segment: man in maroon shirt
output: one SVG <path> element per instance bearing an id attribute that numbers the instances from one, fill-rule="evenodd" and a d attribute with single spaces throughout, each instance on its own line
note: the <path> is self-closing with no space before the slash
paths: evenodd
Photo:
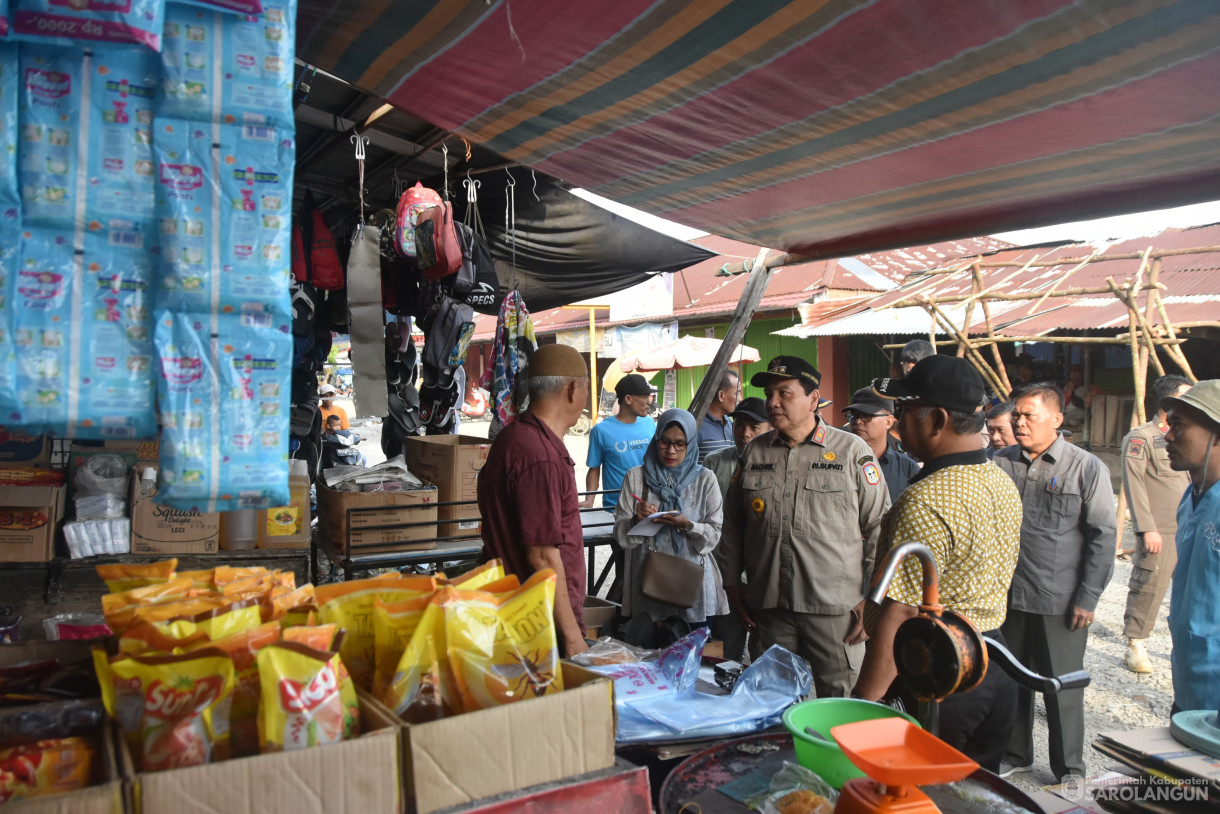
<path id="1" fill-rule="evenodd" d="M 560 645 L 567 657 L 588 649 L 584 638 L 583 603 L 586 591 L 584 548 L 574 464 L 561 439 L 577 421 L 589 399 L 589 380 L 585 361 L 575 349 L 561 345 L 548 345 L 535 352 L 528 365 L 529 408 L 496 436 L 478 479 L 478 503 L 483 521 L 482 536 L 487 554 L 502 559 L 506 570 L 524 581 L 536 571 L 550 567 L 557 575 L 554 617 Z"/>

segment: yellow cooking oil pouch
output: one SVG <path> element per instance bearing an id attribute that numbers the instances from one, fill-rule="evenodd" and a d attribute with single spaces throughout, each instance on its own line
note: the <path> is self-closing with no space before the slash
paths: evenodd
<path id="1" fill-rule="evenodd" d="M 465 590 L 483 590 L 485 585 L 504 578 L 506 574 L 502 562 L 498 559 L 492 559 L 463 574 L 447 580 L 447 583 Z"/>
<path id="2" fill-rule="evenodd" d="M 237 757 L 259 754 L 260 748 L 258 733 L 258 712 L 261 693 L 256 658 L 258 651 L 281 640 L 281 630 L 277 622 L 270 622 L 206 644 L 226 654 L 232 659 L 235 673 L 235 682 L 230 711 L 230 754 Z"/>
<path id="3" fill-rule="evenodd" d="M 99 576 L 105 582 L 110 593 L 121 593 L 145 586 L 162 583 L 174 577 L 178 561 L 174 558 L 150 564 L 122 564 L 100 565 L 95 568 Z"/>
<path id="4" fill-rule="evenodd" d="M 387 602 L 400 602 L 431 594 L 436 588 L 436 578 L 429 576 L 410 576 L 396 579 L 360 580 L 365 584 L 361 590 L 346 592 L 326 601 L 330 586 L 317 587 L 315 591 L 319 606 L 318 621 L 323 624 L 334 623 L 346 632 L 338 650 L 356 686 L 371 691 L 375 662 L 375 638 L 373 624 L 373 599 L 378 597 Z"/>
<path id="5" fill-rule="evenodd" d="M 229 751 L 229 708 L 235 681 L 235 668 L 229 656 L 215 648 L 205 648 L 188 654 L 163 656 L 119 655 L 109 659 L 102 648 L 94 648 L 93 656 L 104 706 L 119 723 L 140 771 L 149 772 L 200 765 L 227 759 Z"/>
<path id="6" fill-rule="evenodd" d="M 299 643 L 282 642 L 260 649 L 257 658 L 261 695 L 258 730 L 262 752 L 286 751 L 340 742 L 359 735 L 359 711 L 356 689 L 338 653 L 315 650 Z"/>
<path id="7" fill-rule="evenodd" d="M 402 718 L 411 723 L 421 723 L 460 713 L 461 707 L 446 651 L 444 602 L 456 600 L 460 592 L 450 586 L 441 586 L 433 595 L 424 609 L 405 648 L 392 677 L 378 698 Z"/>
<path id="8" fill-rule="evenodd" d="M 372 691 L 375 697 L 382 698 L 386 693 L 404 651 L 413 634 L 424 611 L 432 599 L 432 593 L 401 602 L 385 602 L 379 595 L 373 599 L 374 652 L 374 673 Z"/>
<path id="9" fill-rule="evenodd" d="M 556 577 L 550 568 L 537 572 L 517 590 L 493 595 L 493 601 L 463 595 L 456 601 L 444 605 L 448 656 L 464 711 L 468 712 L 557 692 L 563 689 L 557 638 L 553 617 Z"/>

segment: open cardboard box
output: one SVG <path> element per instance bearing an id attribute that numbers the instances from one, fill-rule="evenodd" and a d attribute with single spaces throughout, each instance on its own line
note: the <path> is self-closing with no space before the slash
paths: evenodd
<path id="1" fill-rule="evenodd" d="M 435 435 L 431 436 L 407 436 L 404 445 L 405 460 L 412 473 L 436 485 L 440 503 L 477 500 L 477 478 L 487 459 L 492 444 L 484 438 L 458 435 Z M 444 506 L 439 509 L 439 537 L 469 536 L 478 538 L 481 528 L 481 515 L 478 505 Z"/>
<path id="2" fill-rule="evenodd" d="M 613 767 L 616 725 L 612 682 L 605 676 L 563 661 L 564 692 L 420 724 L 403 724 L 403 773 L 408 800 L 417 814 L 425 814 L 491 796 Z"/>
<path id="3" fill-rule="evenodd" d="M 103 729 L 97 733 L 94 742 L 96 750 L 93 765 L 93 784 L 84 789 L 9 802 L 3 805 L 4 814 L 123 814 L 125 801 L 115 744 L 116 740 L 113 724 L 107 719 Z"/>
<path id="4" fill-rule="evenodd" d="M 293 814 L 398 814 L 402 809 L 402 794 L 399 721 L 386 708 L 361 691 L 360 698 L 361 736 L 343 743 L 234 759 L 200 766 L 150 773 L 138 772 L 124 742 L 119 745 L 128 792 L 128 814 L 182 814 L 186 812 L 213 812 L 217 814 L 263 814 L 267 812 L 289 812 Z"/>

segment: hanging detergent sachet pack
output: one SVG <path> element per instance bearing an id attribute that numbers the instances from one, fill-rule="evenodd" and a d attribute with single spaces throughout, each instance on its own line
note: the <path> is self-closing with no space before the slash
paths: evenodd
<path id="1" fill-rule="evenodd" d="M 19 81 L 19 57 L 17 43 L 0 42 L 0 210 L 19 200 L 17 177 L 17 150 Z"/>
<path id="2" fill-rule="evenodd" d="M 219 282 L 219 308 L 225 313 L 264 311 L 286 316 L 291 312 L 287 294 L 290 275 L 290 228 L 294 150 L 291 132 L 250 125 L 215 125 L 172 119 L 158 122 L 155 148 L 158 178 L 157 194 L 162 255 L 162 289 L 159 307 L 180 311 L 207 312 L 213 305 L 213 282 Z M 214 156 L 212 146 L 213 133 L 218 131 L 220 147 Z"/>
<path id="3" fill-rule="evenodd" d="M 287 322 L 265 324 L 264 315 L 230 314 L 209 315 L 158 311 L 154 337 L 160 365 L 158 388 L 162 421 L 160 501 L 176 508 L 211 511 L 280 505 L 289 503 L 287 445 L 292 338 Z"/>
<path id="4" fill-rule="evenodd" d="M 20 180 L 24 225 L 62 229 L 111 229 L 110 218 L 136 224 L 126 230 L 121 248 L 151 249 L 153 237 L 154 171 L 152 147 L 152 114 L 157 85 L 157 57 L 139 48 L 120 48 L 89 55 L 81 49 L 26 45 L 21 48 L 20 125 Z"/>
<path id="5" fill-rule="evenodd" d="M 257 0 L 179 0 L 184 4 L 197 6 L 209 9 L 217 9 L 243 15 L 256 15 L 262 11 L 264 5 Z M 170 8 L 177 3 L 167 5 L 167 16 Z"/>
<path id="6" fill-rule="evenodd" d="M 232 124 L 259 124 L 287 129 L 293 127 L 292 93 L 296 3 L 277 0 L 264 3 L 261 16 L 237 17 L 172 3 L 167 8 L 164 49 L 162 53 L 162 96 L 157 116 Z"/>
<path id="7" fill-rule="evenodd" d="M 37 431 L 48 430 L 73 438 L 126 439 L 152 437 L 156 434 L 152 379 L 151 302 L 154 271 L 150 254 L 114 247 L 109 229 L 81 235 L 82 254 L 74 256 L 72 236 L 51 230 L 33 229 L 23 232 L 14 295 L 14 341 L 16 357 L 17 424 Z"/>
<path id="8" fill-rule="evenodd" d="M 11 28 L 13 36 L 55 45 L 73 45 L 90 42 L 146 46 L 160 52 L 165 0 L 46 0 L 12 0 L 13 12 Z"/>
<path id="9" fill-rule="evenodd" d="M 20 260 L 20 227 L 15 218 L 5 218 L 0 209 L 0 425 L 21 425 L 22 419 L 17 384 L 15 325 L 17 311 L 14 305 L 17 272 Z"/>

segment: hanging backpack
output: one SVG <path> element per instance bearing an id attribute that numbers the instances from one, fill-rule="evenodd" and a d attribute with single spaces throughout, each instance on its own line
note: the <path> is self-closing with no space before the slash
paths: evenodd
<path id="1" fill-rule="evenodd" d="M 426 279 L 440 279 L 456 273 L 460 269 L 462 262 L 462 251 L 453 217 L 452 203 L 446 202 L 441 205 L 427 209 L 420 213 L 415 233 L 416 239 L 417 258 L 422 276 Z"/>
<path id="2" fill-rule="evenodd" d="M 471 306 L 476 312 L 489 315 L 497 315 L 503 298 L 500 289 L 499 280 L 494 261 L 484 239 L 470 227 L 460 222 L 456 225 L 464 259 L 453 283 L 453 296 Z"/>
<path id="3" fill-rule="evenodd" d="M 443 296 L 435 316 L 427 327 L 423 359 L 426 378 L 430 369 L 440 371 L 463 365 L 475 327 L 473 309 L 469 306 L 447 296 Z"/>
<path id="4" fill-rule="evenodd" d="M 336 290 L 344 287 L 345 281 L 343 269 L 333 236 L 317 206 L 311 191 L 306 190 L 301 218 L 293 227 L 293 249 L 292 270 L 295 280 L 308 283 L 321 290 Z"/>
<path id="5" fill-rule="evenodd" d="M 394 245 L 402 256 L 416 257 L 415 230 L 418 224 L 418 216 L 423 210 L 442 205 L 442 199 L 436 191 L 424 187 L 418 181 L 414 187 L 406 190 L 397 204 L 394 234 L 395 238 Z"/>

